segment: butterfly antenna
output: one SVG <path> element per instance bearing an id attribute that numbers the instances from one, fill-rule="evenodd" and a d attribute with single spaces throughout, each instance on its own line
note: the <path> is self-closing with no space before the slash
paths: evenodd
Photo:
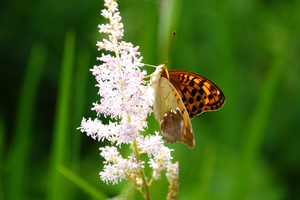
<path id="1" fill-rule="evenodd" d="M 170 46 L 167 62 L 166 60 L 165 64 L 166 66 L 170 55 L 170 54 L 173 42 L 176 32 L 177 31 L 174 31 L 172 41 Z"/>
<path id="2" fill-rule="evenodd" d="M 156 68 L 157 66 L 152 65 L 144 63 L 144 66 L 147 66 Z"/>

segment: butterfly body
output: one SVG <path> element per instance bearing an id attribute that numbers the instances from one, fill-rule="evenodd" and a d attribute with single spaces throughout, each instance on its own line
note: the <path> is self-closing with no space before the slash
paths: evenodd
<path id="1" fill-rule="evenodd" d="M 154 108 L 154 116 L 160 125 L 160 129 L 164 139 L 168 142 L 173 143 L 177 142 L 177 141 L 185 143 L 189 148 L 194 148 L 195 144 L 194 134 L 191 122 L 191 120 L 194 116 L 206 111 L 220 109 L 225 101 L 225 97 L 223 93 L 213 82 L 206 78 L 197 74 L 191 72 L 180 70 L 174 70 L 168 71 L 165 64 L 157 67 L 155 72 L 150 77 L 151 86 L 154 90 L 155 99 Z"/>

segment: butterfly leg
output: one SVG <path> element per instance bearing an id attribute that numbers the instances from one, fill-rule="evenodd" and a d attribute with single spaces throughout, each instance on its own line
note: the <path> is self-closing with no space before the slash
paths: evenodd
<path id="1" fill-rule="evenodd" d="M 151 85 L 150 83 L 146 88 L 142 94 L 143 96 L 146 91 Z M 149 82 L 151 81 L 147 81 L 145 82 Z"/>
<path id="2" fill-rule="evenodd" d="M 147 76 L 144 76 L 144 80 L 146 78 L 150 78 L 151 76 L 151 74 Z"/>

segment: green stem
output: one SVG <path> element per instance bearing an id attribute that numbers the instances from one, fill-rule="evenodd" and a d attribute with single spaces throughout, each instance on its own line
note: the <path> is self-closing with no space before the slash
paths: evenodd
<path id="1" fill-rule="evenodd" d="M 144 188 L 145 186 L 145 191 L 146 197 L 143 197 L 147 200 L 151 200 L 150 193 L 150 189 L 146 179 L 145 173 L 143 167 L 141 170 L 141 174 L 143 182 Z M 141 161 L 141 159 L 139 151 L 137 147 L 137 144 L 135 139 L 133 143 L 134 148 L 134 152 L 135 152 L 137 160 L 140 161 Z"/>

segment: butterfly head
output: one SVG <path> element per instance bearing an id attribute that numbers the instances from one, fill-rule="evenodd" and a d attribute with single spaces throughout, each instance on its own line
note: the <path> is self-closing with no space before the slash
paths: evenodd
<path id="1" fill-rule="evenodd" d="M 166 65 L 164 64 L 157 66 L 155 71 L 151 74 L 150 83 L 151 81 L 151 86 L 155 86 L 154 87 L 159 83 L 160 78 L 163 72 L 164 73 L 166 70 Z"/>

